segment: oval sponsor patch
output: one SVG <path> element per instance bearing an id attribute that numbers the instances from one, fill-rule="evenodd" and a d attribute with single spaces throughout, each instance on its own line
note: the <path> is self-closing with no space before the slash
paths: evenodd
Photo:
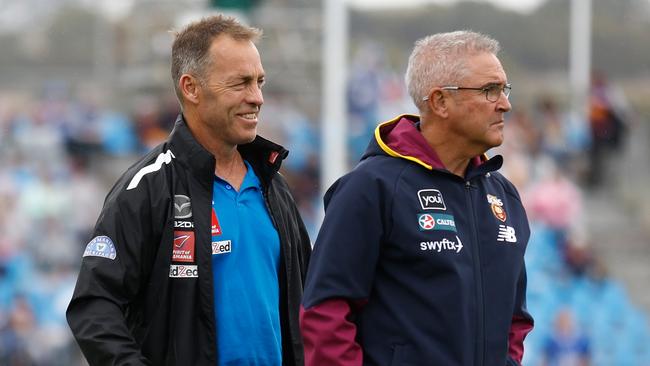
<path id="1" fill-rule="evenodd" d="M 116 258 L 116 249 L 111 239 L 107 236 L 97 236 L 88 243 L 84 252 L 83 257 L 93 256 L 97 257 L 101 257 L 113 260 Z"/>

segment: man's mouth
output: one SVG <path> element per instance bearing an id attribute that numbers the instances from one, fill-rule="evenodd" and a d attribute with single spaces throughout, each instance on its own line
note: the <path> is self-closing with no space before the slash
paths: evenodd
<path id="1" fill-rule="evenodd" d="M 257 113 L 247 113 L 243 114 L 239 114 L 239 116 L 245 119 L 250 120 L 256 120 L 257 118 Z"/>

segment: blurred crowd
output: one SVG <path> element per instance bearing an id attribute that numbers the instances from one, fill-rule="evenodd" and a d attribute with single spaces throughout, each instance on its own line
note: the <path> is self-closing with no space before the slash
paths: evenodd
<path id="1" fill-rule="evenodd" d="M 17 95 L 0 90 L 0 280 L 0 365 L 80 365 L 80 357 L 66 324 L 64 313 L 73 289 L 80 258 L 106 193 L 123 168 L 167 137 L 179 108 L 173 97 L 139 96 L 131 113 L 107 107 L 93 93 L 74 90 L 64 83 L 46 84 L 38 94 Z M 603 75 L 595 75 L 590 99 L 590 121 L 578 121 L 551 95 L 540 97 L 532 109 L 516 109 L 507 116 L 505 145 L 492 152 L 506 155 L 503 171 L 517 186 L 527 207 L 533 230 L 527 261 L 529 272 L 529 306 L 536 319 L 536 327 L 528 343 L 527 365 L 561 365 L 614 364 L 597 348 L 603 340 L 596 337 L 599 331 L 620 335 L 627 332 L 650 344 L 645 316 L 630 304 L 621 286 L 607 276 L 602 262 L 591 249 L 589 236 L 585 227 L 581 186 L 593 188 L 606 182 L 606 155 L 621 148 L 625 142 L 627 113 L 622 94 L 609 87 Z M 291 105 L 289 95 L 267 95 L 261 118 L 260 133 L 282 144 L 292 152 L 282 169 L 289 181 L 313 242 L 316 237 L 322 207 L 319 186 L 319 124 Z M 359 48 L 351 66 L 348 91 L 350 166 L 360 157 L 378 123 L 401 113 L 411 113 L 415 111 L 404 89 L 401 73 L 385 65 L 378 45 L 368 44 Z M 607 352 L 635 353 L 636 357 L 645 357 L 642 351 L 631 346 L 622 350 L 605 348 Z M 622 320 L 608 312 L 623 310 L 637 317 Z M 593 319 L 604 324 L 596 329 Z M 610 307 L 597 305 L 611 300 Z"/>

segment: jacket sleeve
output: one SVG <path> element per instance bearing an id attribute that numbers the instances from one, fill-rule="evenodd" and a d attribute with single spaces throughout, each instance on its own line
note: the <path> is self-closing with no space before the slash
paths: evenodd
<path id="1" fill-rule="evenodd" d="M 526 336 L 533 328 L 534 322 L 532 317 L 527 310 L 526 305 L 526 281 L 527 283 L 525 264 L 522 268 L 517 285 L 517 290 L 515 306 L 513 313 L 512 321 L 509 334 L 508 365 L 519 365 L 521 364 L 524 352 L 524 345 L 523 343 Z"/>
<path id="2" fill-rule="evenodd" d="M 107 198 L 93 234 L 95 238 L 102 236 L 110 237 L 110 245 L 114 246 L 115 258 L 87 255 L 88 247 L 83 256 L 79 275 L 74 292 L 66 313 L 68 323 L 81 349 L 90 365 L 150 365 L 149 361 L 144 357 L 127 324 L 125 315 L 129 306 L 134 301 L 148 270 L 142 259 L 152 254 L 145 252 L 147 246 L 152 247 L 150 241 L 154 240 L 151 228 L 151 216 L 154 209 L 142 198 L 148 196 L 136 190 L 116 192 L 120 188 L 115 188 Z"/>
<path id="3" fill-rule="evenodd" d="M 360 306 L 368 299 L 373 283 L 382 240 L 386 226 L 387 207 L 391 201 L 389 197 L 382 197 L 383 193 L 380 182 L 368 173 L 357 169 L 342 178 L 329 189 L 325 197 L 326 214 L 315 244 L 307 276 L 303 305 L 301 309 L 301 330 L 305 347 L 305 366 L 325 365 L 358 366 L 362 365 L 362 350 L 356 339 L 356 326 L 353 319 Z"/>

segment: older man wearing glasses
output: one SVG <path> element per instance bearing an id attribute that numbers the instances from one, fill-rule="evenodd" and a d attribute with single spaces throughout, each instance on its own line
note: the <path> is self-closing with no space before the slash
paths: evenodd
<path id="1" fill-rule="evenodd" d="M 486 157 L 486 151 L 503 142 L 504 114 L 512 109 L 508 99 L 511 88 L 498 57 L 499 42 L 471 30 L 432 35 L 417 41 L 410 57 L 405 79 L 408 90 L 421 115 L 402 115 L 379 125 L 365 154 L 355 169 L 335 182 L 325 195 L 326 215 L 316 242 L 306 281 L 301 320 L 307 365 L 446 365 L 487 366 L 520 365 L 523 354 L 523 339 L 533 326 L 532 318 L 525 308 L 526 277 L 524 255 L 530 232 L 525 212 L 515 187 L 497 171 L 503 163 L 502 156 Z"/>

